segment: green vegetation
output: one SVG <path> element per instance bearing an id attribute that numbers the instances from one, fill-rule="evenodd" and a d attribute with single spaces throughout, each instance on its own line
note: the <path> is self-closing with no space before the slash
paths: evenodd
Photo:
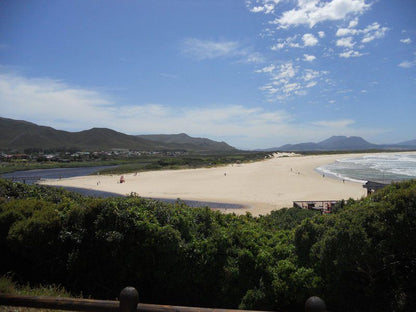
<path id="1" fill-rule="evenodd" d="M 50 285 L 44 286 L 45 285 L 40 285 L 33 287 L 28 284 L 24 285 L 21 285 L 15 282 L 12 277 L 6 275 L 0 277 L 0 293 L 15 294 L 19 295 L 36 296 L 42 296 L 65 297 L 74 297 L 61 286 L 54 285 Z M 2 311 L 1 307 L 0 311 Z"/>
<path id="2" fill-rule="evenodd" d="M 38 161 L 30 162 L 28 161 L 24 162 L 20 161 L 6 162 L 0 163 L 0 174 L 8 173 L 10 172 L 27 170 L 42 169 L 65 168 L 89 167 L 96 166 L 111 166 L 118 165 L 126 163 L 126 161 L 116 160 L 109 160 L 107 161 L 91 161 L 81 162 L 77 161 L 65 163 L 59 162 L 47 161 L 49 162 L 36 162 Z"/>
<path id="3" fill-rule="evenodd" d="M 114 174 L 134 172 L 155 170 L 172 169 L 185 169 L 206 167 L 219 166 L 223 165 L 243 163 L 262 160 L 271 153 L 257 152 L 245 152 L 247 153 L 217 154 L 204 155 L 196 154 L 192 154 L 176 156 L 163 156 L 159 155 L 147 156 L 143 156 L 127 163 L 121 164 L 116 168 L 112 168 L 101 170 L 100 173 L 107 174 Z"/>
<path id="4" fill-rule="evenodd" d="M 21 285 L 15 282 L 11 277 L 6 275 L 7 276 L 0 276 L 0 293 L 14 294 L 18 295 L 37 296 L 66 297 L 64 298 L 72 297 L 70 293 L 66 291 L 63 287 L 54 285 L 46 285 L 48 286 L 41 285 L 34 287 L 27 284 L 25 285 Z M 0 306 L 0 312 L 48 312 L 55 311 L 57 310 L 29 308 L 21 307 Z"/>
<path id="5" fill-rule="evenodd" d="M 301 310 L 305 300 L 311 295 L 319 295 L 325 300 L 331 311 L 410 311 L 415 309 L 416 293 L 416 180 L 392 185 L 368 198 L 358 201 L 350 200 L 337 208 L 337 212 L 329 215 L 293 208 L 275 211 L 268 215 L 255 218 L 248 214 L 241 216 L 214 212 L 206 208 L 189 208 L 181 202 L 170 204 L 135 197 L 99 199 L 85 197 L 59 189 L 26 185 L 0 180 L 0 250 L 4 251 L 0 260 L 0 275 L 11 271 L 20 283 L 61 285 L 73 293 L 82 293 L 90 297 L 112 299 L 125 285 L 133 285 L 138 289 L 142 302 L 181 305 L 232 308 L 287 310 Z"/>
<path id="6" fill-rule="evenodd" d="M 55 161 L 41 161 L 18 160 L 0 163 L 0 174 L 16 171 L 39 169 L 66 168 L 82 167 L 101 166 L 117 166 L 117 168 L 110 168 L 102 170 L 101 173 L 106 174 L 115 174 L 144 171 L 166 169 L 180 169 L 206 167 L 255 161 L 261 160 L 271 153 L 259 152 L 242 152 L 240 153 L 224 153 L 204 155 L 198 154 L 188 154 L 171 155 L 170 153 L 164 154 L 154 154 L 131 157 L 121 156 L 107 156 L 100 159 L 96 159 L 89 157 L 82 160 L 84 161 L 59 162 Z"/>

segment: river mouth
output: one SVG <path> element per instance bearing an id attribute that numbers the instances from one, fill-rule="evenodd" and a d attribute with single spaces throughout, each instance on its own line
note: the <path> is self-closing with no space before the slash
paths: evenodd
<path id="1" fill-rule="evenodd" d="M 0 177 L 6 179 L 12 179 L 13 181 L 26 183 L 27 184 L 32 184 L 36 183 L 40 180 L 47 179 L 58 179 L 75 177 L 82 176 L 86 176 L 94 174 L 104 169 L 115 168 L 118 166 L 94 166 L 92 167 L 61 168 L 41 169 L 26 170 L 22 171 L 16 171 L 8 173 L 2 174 Z"/>
<path id="2" fill-rule="evenodd" d="M 103 169 L 114 168 L 118 166 L 96 166 L 94 167 L 62 168 L 40 169 L 21 171 L 17 171 L 1 175 L 0 177 L 6 179 L 13 179 L 13 181 L 20 182 L 27 184 L 36 184 L 38 181 L 48 179 L 59 179 L 83 176 L 92 175 Z M 215 209 L 239 209 L 246 208 L 245 206 L 238 204 L 234 204 L 214 202 L 179 199 L 180 203 L 181 202 L 190 207 L 207 207 Z M 109 192 L 73 187 L 62 187 L 70 191 L 75 192 L 82 195 L 100 198 L 119 197 L 125 197 L 125 195 Z M 142 197 L 144 198 L 172 204 L 177 202 L 178 199 L 156 198 Z"/>

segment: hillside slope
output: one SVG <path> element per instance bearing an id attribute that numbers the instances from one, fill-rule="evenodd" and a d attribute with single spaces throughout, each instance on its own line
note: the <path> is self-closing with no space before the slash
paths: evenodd
<path id="1" fill-rule="evenodd" d="M 138 135 L 137 137 L 156 142 L 166 144 L 174 144 L 178 146 L 182 146 L 184 149 L 194 149 L 196 148 L 200 150 L 225 151 L 233 151 L 236 149 L 224 142 L 219 142 L 215 141 L 205 138 L 197 138 L 191 137 L 183 132 L 179 134 L 170 134 L 148 135 Z"/>
<path id="2" fill-rule="evenodd" d="M 232 151 L 236 149 L 223 142 L 218 142 L 202 138 L 191 138 L 185 134 L 177 135 L 166 135 L 161 139 L 156 139 L 161 135 L 151 136 L 141 136 L 129 135 L 105 128 L 94 128 L 78 132 L 72 132 L 57 130 L 53 128 L 34 124 L 30 122 L 10 119 L 0 117 L 0 150 L 8 151 L 40 150 L 78 150 L 91 151 L 117 149 L 142 150 L 149 151 L 176 150 L 180 150 L 200 152 L 213 152 Z"/>

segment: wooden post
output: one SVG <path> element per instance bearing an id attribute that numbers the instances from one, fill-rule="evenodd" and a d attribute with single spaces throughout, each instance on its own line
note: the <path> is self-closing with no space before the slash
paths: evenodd
<path id="1" fill-rule="evenodd" d="M 305 312 L 326 312 L 326 305 L 324 301 L 320 298 L 316 296 L 311 296 L 313 297 L 308 298 L 305 303 Z"/>
<path id="2" fill-rule="evenodd" d="M 120 312 L 136 312 L 137 310 L 137 306 L 139 302 L 139 295 L 137 291 L 134 287 L 125 287 L 120 293 L 119 297 L 120 303 Z"/>

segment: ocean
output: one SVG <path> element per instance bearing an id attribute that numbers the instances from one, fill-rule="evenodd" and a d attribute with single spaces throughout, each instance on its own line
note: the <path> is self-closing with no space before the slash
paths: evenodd
<path id="1" fill-rule="evenodd" d="M 416 154 L 388 153 L 383 154 L 371 154 L 360 157 L 349 158 L 347 157 L 338 159 L 335 163 L 326 165 L 316 168 L 319 173 L 324 174 L 331 177 L 364 183 L 367 181 L 374 181 L 385 182 L 398 181 L 410 179 L 416 179 Z"/>

